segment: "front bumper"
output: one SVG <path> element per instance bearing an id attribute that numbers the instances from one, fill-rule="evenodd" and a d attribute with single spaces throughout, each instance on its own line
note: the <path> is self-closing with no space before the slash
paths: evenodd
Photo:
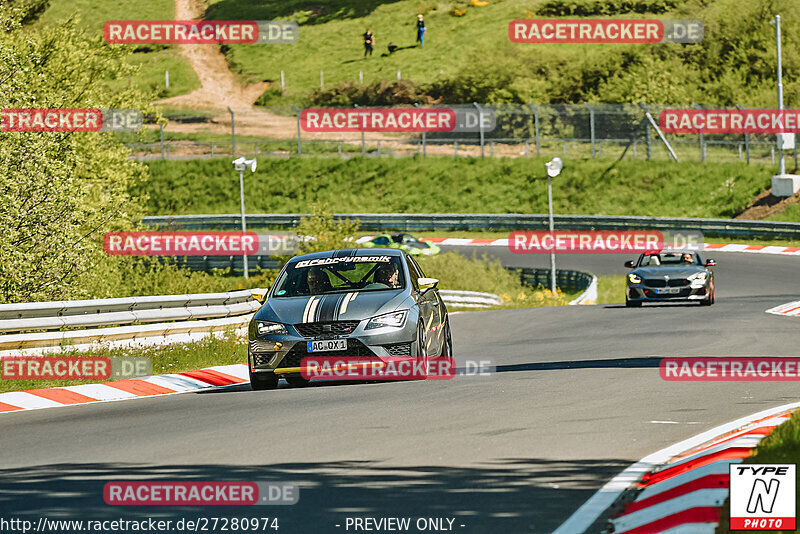
<path id="1" fill-rule="evenodd" d="M 413 345 L 416 338 L 416 324 L 408 320 L 402 328 L 386 327 L 364 330 L 368 320 L 362 320 L 352 333 L 345 335 L 302 336 L 294 325 L 286 325 L 289 335 L 268 335 L 248 339 L 248 356 L 250 371 L 256 373 L 277 371 L 280 376 L 282 369 L 295 369 L 301 366 L 302 359 L 310 356 L 323 357 L 371 356 L 384 357 L 411 356 L 415 349 Z M 308 342 L 314 340 L 347 339 L 348 349 L 337 351 L 308 352 Z"/>
<path id="2" fill-rule="evenodd" d="M 708 285 L 704 285 L 699 287 L 686 286 L 678 288 L 680 292 L 674 293 L 663 293 L 659 291 L 666 288 L 654 288 L 641 284 L 631 284 L 629 283 L 626 290 L 626 297 L 628 301 L 653 302 L 694 301 L 703 301 L 711 298 L 711 292 Z"/>

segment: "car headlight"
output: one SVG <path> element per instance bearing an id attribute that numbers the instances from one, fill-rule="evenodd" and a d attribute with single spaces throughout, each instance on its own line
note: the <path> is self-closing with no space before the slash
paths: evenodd
<path id="1" fill-rule="evenodd" d="M 404 327 L 407 316 L 408 310 L 402 310 L 374 317 L 369 321 L 365 328 L 366 329 L 370 329 L 386 327 Z"/>
<path id="2" fill-rule="evenodd" d="M 704 272 L 699 272 L 689 276 L 687 280 L 693 281 L 691 282 L 703 283 L 707 280 L 708 276 L 708 272 L 702 271 Z"/>
<path id="3" fill-rule="evenodd" d="M 637 275 L 634 273 L 629 273 L 628 275 L 628 279 L 630 283 L 636 284 L 641 283 L 642 279 Z"/>
<path id="4" fill-rule="evenodd" d="M 271 322 L 267 321 L 256 321 L 256 331 L 258 335 L 288 335 L 288 331 L 284 325 L 280 323 Z"/>

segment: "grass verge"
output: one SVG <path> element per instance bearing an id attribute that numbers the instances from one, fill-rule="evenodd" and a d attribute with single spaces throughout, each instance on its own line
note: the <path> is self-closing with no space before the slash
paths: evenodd
<path id="1" fill-rule="evenodd" d="M 450 158 L 445 157 L 382 159 L 356 157 L 349 159 L 304 157 L 281 159 L 262 159 L 257 172 L 244 183 L 249 213 L 303 213 L 311 200 L 326 202 L 334 212 L 360 213 L 545 213 L 547 209 L 546 180 L 541 178 L 547 158 L 510 159 Z M 771 171 L 765 167 L 734 163 L 708 164 L 623 161 L 590 159 L 567 161 L 564 171 L 553 183 L 555 213 L 662 216 L 675 217 L 730 217 L 746 207 L 757 194 L 770 186 Z M 239 209 L 238 179 L 227 159 L 182 161 L 156 161 L 149 164 L 150 180 L 131 192 L 136 195 L 148 194 L 147 210 L 151 215 L 236 213 Z"/>
<path id="2" fill-rule="evenodd" d="M 223 365 L 246 362 L 246 341 L 237 339 L 231 331 L 218 337 L 211 336 L 199 341 L 189 343 L 142 347 L 97 348 L 87 352 L 66 351 L 58 356 L 111 357 L 146 357 L 152 361 L 153 374 L 163 374 L 194 370 L 217 365 Z M 0 392 L 4 392 L 85 384 L 90 382 L 84 381 L 36 381 L 0 380 Z"/>

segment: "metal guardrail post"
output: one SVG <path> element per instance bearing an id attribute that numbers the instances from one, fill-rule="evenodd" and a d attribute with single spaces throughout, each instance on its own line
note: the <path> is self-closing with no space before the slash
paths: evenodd
<path id="1" fill-rule="evenodd" d="M 296 115 L 297 127 L 297 154 L 300 155 L 302 154 L 301 133 L 300 110 L 293 105 L 291 106 Z"/>
<path id="2" fill-rule="evenodd" d="M 590 134 L 591 142 L 592 158 L 596 158 L 595 139 L 595 126 L 594 111 L 588 103 L 585 103 L 585 106 L 588 108 L 590 116 Z"/>
<path id="3" fill-rule="evenodd" d="M 454 157 L 457 157 L 458 155 L 458 143 L 456 139 L 454 142 Z"/>
<path id="4" fill-rule="evenodd" d="M 482 118 L 482 109 L 477 103 L 473 102 L 473 104 L 478 111 L 479 127 L 480 142 L 481 150 L 481 157 L 484 158 L 484 134 Z"/>
<path id="5" fill-rule="evenodd" d="M 540 156 L 540 134 L 539 115 L 539 111 L 537 107 L 531 103 L 528 103 L 528 105 L 534 112 L 535 140 L 536 138 L 536 153 L 537 157 Z"/>

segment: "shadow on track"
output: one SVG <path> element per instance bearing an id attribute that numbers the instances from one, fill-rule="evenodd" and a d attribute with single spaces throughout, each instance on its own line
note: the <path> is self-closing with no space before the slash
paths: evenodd
<path id="1" fill-rule="evenodd" d="M 629 460 L 613 459 L 601 461 L 553 461 L 535 458 L 505 458 L 477 467 L 414 466 L 401 468 L 387 465 L 383 462 L 351 461 L 263 464 L 272 453 L 266 442 L 263 450 L 253 451 L 252 466 L 206 465 L 162 466 L 102 463 L 74 463 L 43 465 L 36 468 L 0 470 L 0 509 L 5 517 L 89 520 L 154 518 L 175 520 L 182 518 L 194 520 L 200 517 L 279 517 L 281 532 L 343 532 L 346 517 L 422 517 L 455 517 L 454 530 L 466 533 L 501 532 L 551 532 L 593 493 L 596 488 L 630 464 Z M 103 501 L 103 487 L 107 481 L 139 480 L 220 481 L 233 480 L 291 482 L 300 485 L 299 503 L 291 506 L 108 506 Z"/>

